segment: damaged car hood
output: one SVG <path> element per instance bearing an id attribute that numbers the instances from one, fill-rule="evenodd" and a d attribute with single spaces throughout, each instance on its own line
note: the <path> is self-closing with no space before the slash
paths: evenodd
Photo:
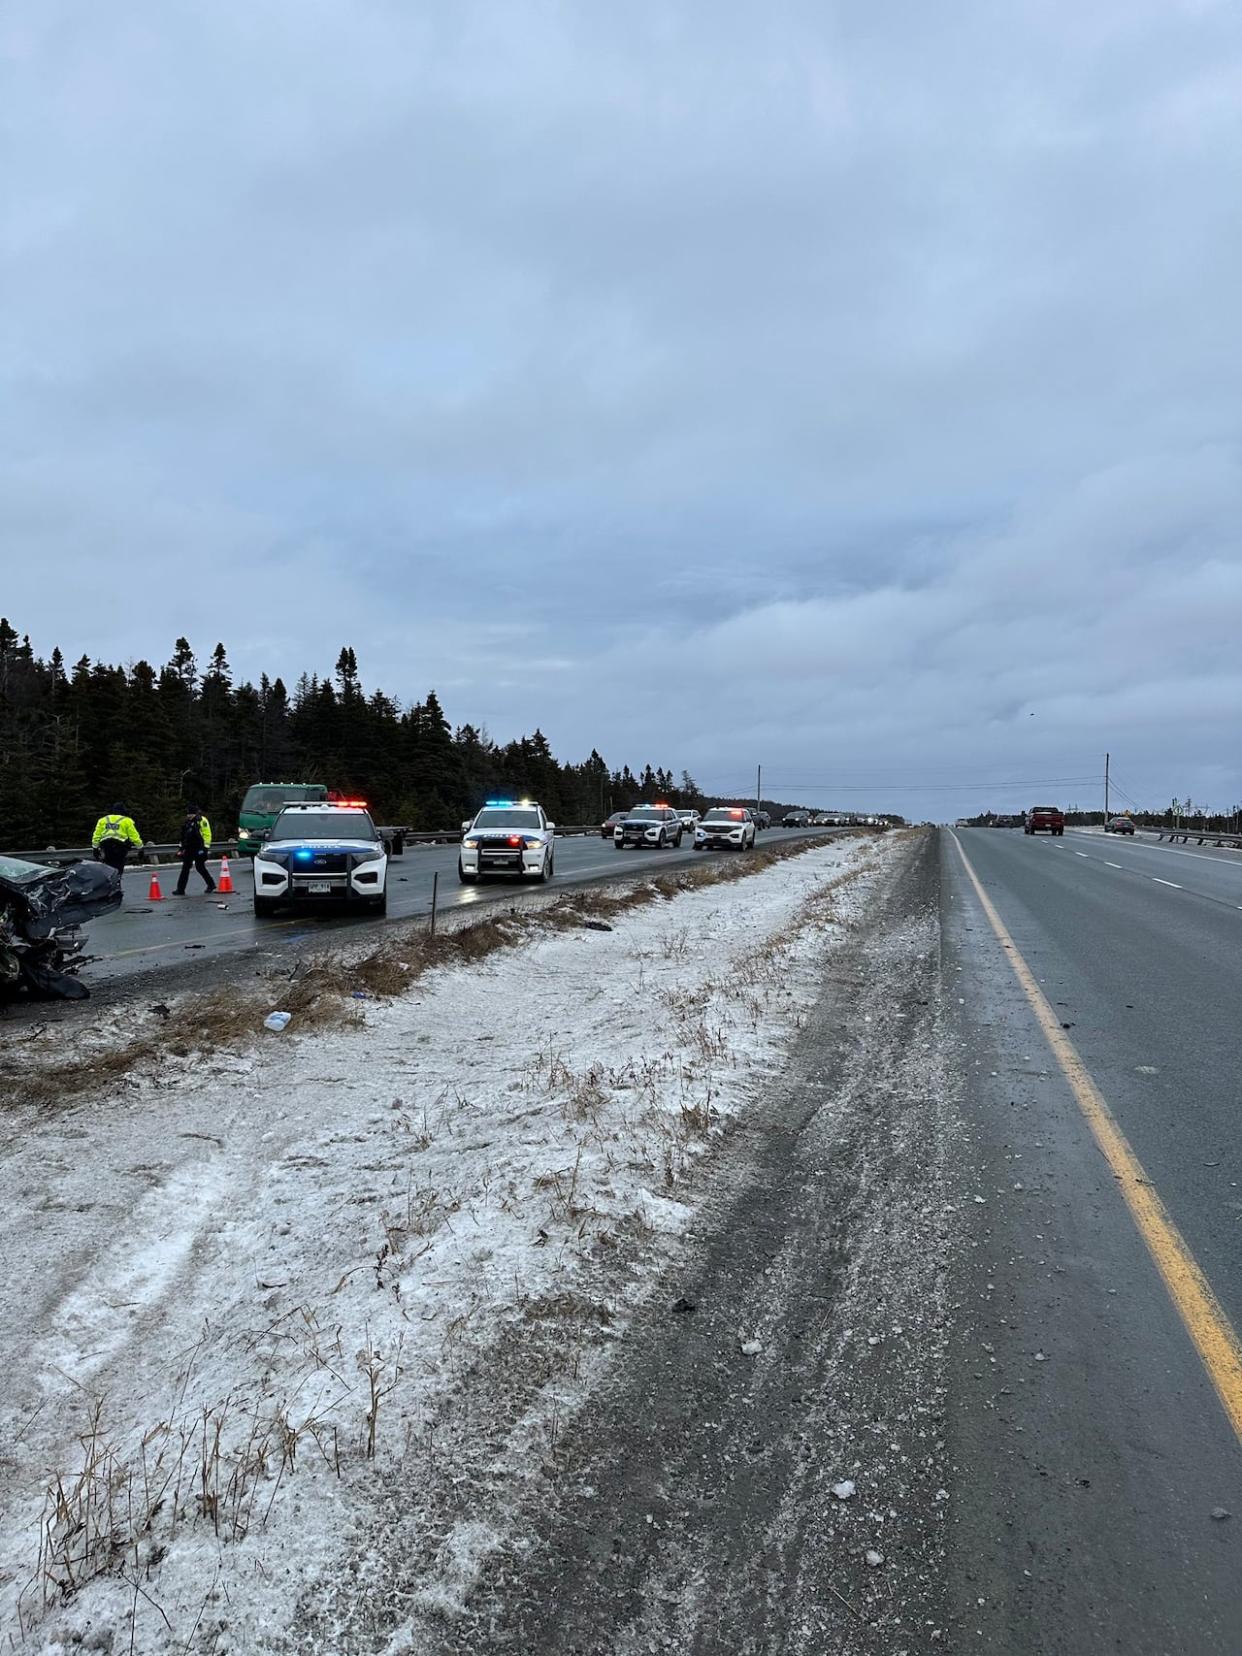
<path id="1" fill-rule="evenodd" d="M 120 873 L 107 865 L 83 860 L 63 868 L 51 868 L 0 855 L 0 906 L 9 912 L 21 935 L 30 941 L 45 939 L 55 928 L 80 924 L 117 909 L 122 903 L 122 882 Z"/>

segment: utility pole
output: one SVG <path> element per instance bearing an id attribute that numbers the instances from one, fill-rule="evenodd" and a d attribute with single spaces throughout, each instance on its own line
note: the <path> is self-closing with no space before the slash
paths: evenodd
<path id="1" fill-rule="evenodd" d="M 1110 756 L 1106 751 L 1105 760 L 1104 785 L 1104 818 L 1106 824 L 1109 819 L 1109 794 L 1110 772 Z"/>
<path id="2" fill-rule="evenodd" d="M 761 778 L 762 780 L 762 767 L 761 763 L 757 768 L 756 801 L 756 812 L 760 811 L 762 807 L 761 803 L 762 797 Z"/>

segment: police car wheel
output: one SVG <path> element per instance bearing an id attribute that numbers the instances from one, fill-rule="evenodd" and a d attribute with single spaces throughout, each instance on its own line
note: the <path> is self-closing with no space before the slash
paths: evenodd
<path id="1" fill-rule="evenodd" d="M 385 915 L 387 912 L 387 890 L 372 900 L 370 906 L 372 911 L 380 915 Z"/>
<path id="2" fill-rule="evenodd" d="M 276 900 L 257 896 L 253 900 L 253 911 L 256 918 L 269 917 L 275 914 L 278 906 Z"/>
<path id="3" fill-rule="evenodd" d="M 538 878 L 540 883 L 547 883 L 551 876 L 552 870 L 551 859 L 545 856 Z"/>

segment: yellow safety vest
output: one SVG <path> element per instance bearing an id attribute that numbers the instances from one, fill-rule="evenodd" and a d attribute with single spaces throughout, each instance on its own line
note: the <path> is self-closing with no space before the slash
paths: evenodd
<path id="1" fill-rule="evenodd" d="M 131 816 L 105 815 L 97 821 L 92 840 L 92 846 L 96 847 L 105 840 L 116 840 L 127 841 L 138 847 L 142 846 L 142 839 Z"/>

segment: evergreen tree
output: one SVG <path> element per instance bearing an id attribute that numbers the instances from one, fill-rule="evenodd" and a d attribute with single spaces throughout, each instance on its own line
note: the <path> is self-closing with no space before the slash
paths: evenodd
<path id="1" fill-rule="evenodd" d="M 607 811 L 661 794 L 674 803 L 699 802 L 697 784 L 684 772 L 676 796 L 670 770 L 645 767 L 640 784 L 628 766 L 612 772 L 597 749 L 580 763 L 559 763 L 541 729 L 499 747 L 484 729 L 466 723 L 453 731 L 435 690 L 407 709 L 381 690 L 364 691 L 354 648 L 342 645 L 331 677 L 302 673 L 291 695 L 280 678 L 236 684 L 224 642 L 217 642 L 201 674 L 191 643 L 181 636 L 162 669 L 140 659 L 126 669 L 82 656 L 68 672 L 59 647 L 44 662 L 8 619 L 0 619 L 0 847 L 84 844 L 98 815 L 122 799 L 148 838 L 171 839 L 190 795 L 208 811 L 221 839 L 232 833 L 244 789 L 257 781 L 317 781 L 370 802 L 378 820 L 439 829 L 473 814 L 488 797 L 536 797 L 560 823 L 598 821 Z"/>

